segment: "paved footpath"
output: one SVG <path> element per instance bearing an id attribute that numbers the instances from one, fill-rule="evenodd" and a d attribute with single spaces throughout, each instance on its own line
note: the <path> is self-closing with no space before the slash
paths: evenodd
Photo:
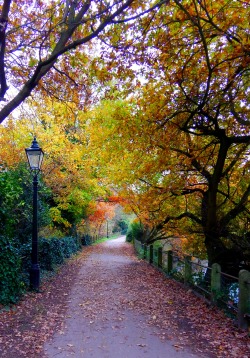
<path id="1" fill-rule="evenodd" d="M 137 309 L 133 302 L 136 302 L 136 295 L 140 295 L 140 290 L 147 288 L 142 276 L 140 287 L 129 290 L 131 273 L 140 262 L 135 257 L 126 254 L 125 246 L 130 244 L 124 243 L 126 237 L 121 237 L 95 246 L 95 250 L 84 260 L 73 289 L 67 296 L 67 303 L 68 307 L 62 330 L 54 334 L 50 341 L 45 344 L 44 351 L 45 357 L 52 358 L 80 357 L 85 358 L 142 358 L 190 358 L 213 357 L 202 353 L 197 354 L 192 348 L 185 345 L 181 347 L 178 340 L 173 337 L 169 338 L 169 332 L 164 332 L 161 328 L 149 323 L 148 316 Z"/>

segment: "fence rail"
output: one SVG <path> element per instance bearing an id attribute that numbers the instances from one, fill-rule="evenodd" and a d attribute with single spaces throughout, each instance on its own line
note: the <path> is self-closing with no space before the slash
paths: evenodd
<path id="1" fill-rule="evenodd" d="M 178 257 L 173 251 L 169 250 L 165 251 L 160 247 L 156 250 L 153 245 L 146 245 L 136 240 L 134 244 L 137 255 L 146 260 L 151 264 L 161 270 L 167 275 L 172 277 L 190 286 L 195 290 L 201 293 L 212 302 L 219 306 L 227 309 L 232 315 L 236 315 L 239 328 L 246 329 L 250 329 L 250 272 L 242 269 L 239 273 L 239 277 L 235 277 L 226 273 L 222 272 L 219 264 L 215 263 L 210 267 L 202 264 L 190 256 L 186 256 L 183 258 Z"/>

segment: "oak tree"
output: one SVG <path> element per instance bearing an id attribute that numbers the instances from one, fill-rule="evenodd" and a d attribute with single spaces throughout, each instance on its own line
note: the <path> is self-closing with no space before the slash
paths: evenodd
<path id="1" fill-rule="evenodd" d="M 43 93 L 56 96 L 58 98 L 74 101 L 80 106 L 84 107 L 89 101 L 90 91 L 94 84 L 89 74 L 93 69 L 97 71 L 94 60 L 98 53 L 98 38 L 102 34 L 105 38 L 107 31 L 115 32 L 120 23 L 129 23 L 131 27 L 139 17 L 151 12 L 168 2 L 167 0 L 145 3 L 137 0 L 99 1 L 88 0 L 84 1 L 69 0 L 65 1 L 38 1 L 24 0 L 18 1 L 4 0 L 0 10 L 0 97 L 1 101 L 0 118 L 0 124 L 36 89 Z M 71 98 L 72 90 L 76 86 L 79 92 L 74 92 L 75 97 Z M 99 74 L 102 78 L 102 71 L 100 67 Z"/>
<path id="2" fill-rule="evenodd" d="M 249 74 L 250 66 L 249 27 L 248 21 L 249 9 L 247 2 L 221 1 L 210 3 L 199 0 L 182 1 L 174 0 L 166 7 L 161 7 L 154 16 L 140 19 L 129 52 L 131 61 L 136 62 L 137 82 L 132 76 L 133 93 L 130 94 L 129 101 L 132 105 L 130 113 L 126 118 L 115 112 L 110 124 L 105 124 L 102 119 L 99 123 L 109 135 L 105 142 L 105 158 L 110 157 L 112 178 L 124 175 L 125 179 L 120 186 L 136 212 L 152 229 L 148 242 L 155 240 L 160 235 L 177 234 L 190 237 L 196 243 L 198 238 L 205 245 L 210 265 L 215 262 L 219 262 L 224 270 L 236 272 L 240 261 L 249 257 L 249 146 L 250 142 L 249 121 Z M 107 61 L 116 61 L 118 70 L 126 70 L 127 58 L 123 48 L 116 47 L 111 58 L 107 54 Z M 114 166 L 115 155 L 107 154 L 107 148 L 119 157 Z M 115 52 L 121 56 L 116 60 Z M 122 141 L 125 147 L 120 151 Z M 114 174 L 116 164 L 118 171 Z M 111 133 L 115 144 L 112 144 Z"/>

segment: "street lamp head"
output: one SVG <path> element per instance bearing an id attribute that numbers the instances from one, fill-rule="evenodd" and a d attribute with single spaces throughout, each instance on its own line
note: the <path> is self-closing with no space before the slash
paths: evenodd
<path id="1" fill-rule="evenodd" d="M 44 153 L 41 148 L 40 148 L 36 139 L 36 137 L 35 136 L 31 146 L 31 147 L 25 149 L 25 150 L 29 164 L 31 171 L 33 171 L 37 174 L 40 171 L 43 159 Z"/>

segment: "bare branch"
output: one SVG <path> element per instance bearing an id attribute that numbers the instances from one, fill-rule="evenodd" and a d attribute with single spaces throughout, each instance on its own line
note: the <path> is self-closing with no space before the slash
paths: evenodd
<path id="1" fill-rule="evenodd" d="M 41 79 L 47 74 L 54 65 L 58 58 L 65 53 L 90 41 L 96 37 L 118 16 L 132 4 L 134 0 L 128 0 L 109 16 L 104 19 L 100 24 L 93 32 L 86 36 L 80 39 L 73 41 L 69 43 L 69 42 L 77 28 L 81 25 L 82 18 L 88 9 L 90 5 L 90 1 L 86 2 L 82 7 L 77 15 L 76 14 L 75 20 L 68 24 L 67 29 L 62 32 L 58 41 L 54 49 L 49 57 L 45 60 L 39 62 L 33 74 L 20 91 L 0 112 L 0 123 L 16 108 L 30 95 L 33 90 L 38 84 Z"/>
<path id="2" fill-rule="evenodd" d="M 245 211 L 245 205 L 247 204 L 250 193 L 250 183 L 247 188 L 241 198 L 241 199 L 238 204 L 223 217 L 220 222 L 220 227 L 226 227 L 229 223 L 232 220 L 238 216 L 241 212 Z"/>
<path id="3" fill-rule="evenodd" d="M 5 65 L 4 61 L 5 55 L 6 35 L 6 31 L 8 20 L 8 16 L 10 8 L 11 0 L 5 0 L 3 4 L 2 11 L 2 12 L 0 16 L 0 100 L 3 100 L 5 94 L 8 88 L 7 86 L 5 70 Z"/>
<path id="4" fill-rule="evenodd" d="M 111 21 L 115 24 L 128 22 L 139 18 L 144 15 L 147 14 L 153 10 L 160 7 L 164 4 L 167 4 L 171 1 L 169 0 L 162 0 L 160 1 L 148 9 L 144 11 L 139 14 L 132 17 L 121 20 L 113 21 Z"/>

